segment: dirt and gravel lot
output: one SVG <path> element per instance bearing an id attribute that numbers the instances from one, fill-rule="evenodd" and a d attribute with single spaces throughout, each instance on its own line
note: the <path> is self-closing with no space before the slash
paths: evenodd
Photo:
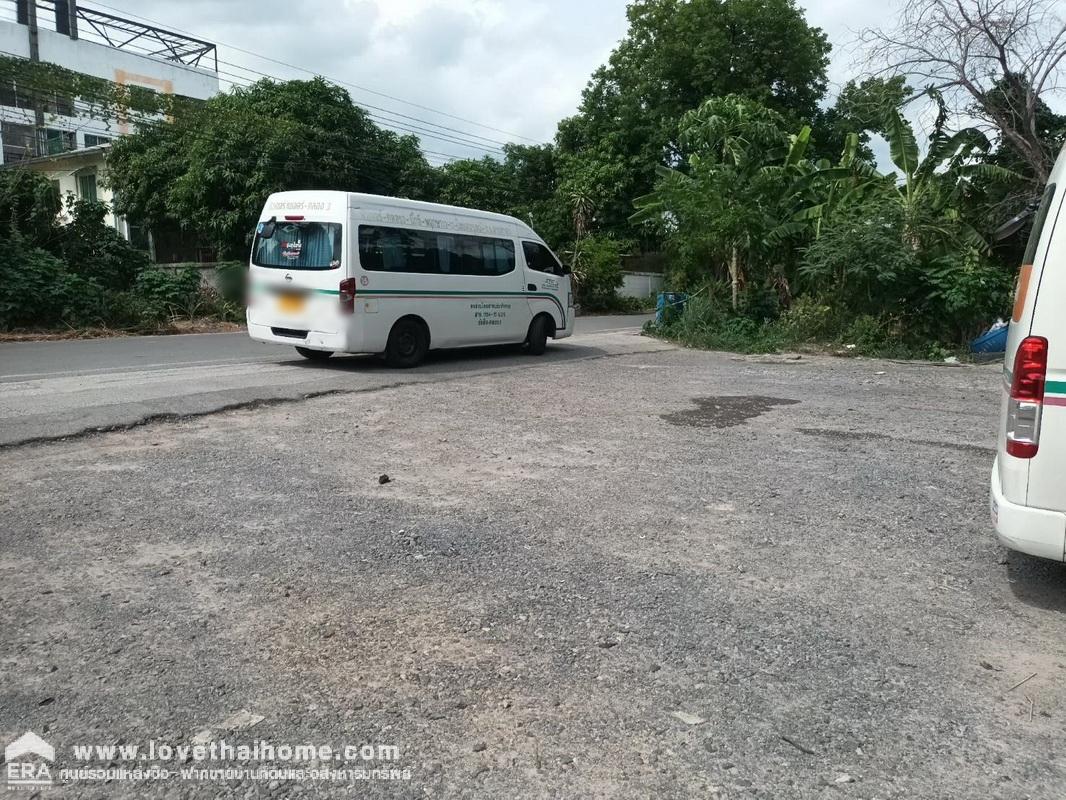
<path id="1" fill-rule="evenodd" d="M 674 350 L 542 362 L 299 402 L 1 451 L 0 735 L 35 731 L 57 747 L 56 767 L 70 765 L 73 744 L 210 741 L 397 745 L 409 781 L 84 782 L 40 790 L 47 797 L 334 796 L 381 797 L 1062 798 L 1066 788 L 1066 568 L 1007 554 L 992 541 L 986 501 L 1000 379 L 995 367 L 942 367 L 811 357 L 794 360 Z"/>

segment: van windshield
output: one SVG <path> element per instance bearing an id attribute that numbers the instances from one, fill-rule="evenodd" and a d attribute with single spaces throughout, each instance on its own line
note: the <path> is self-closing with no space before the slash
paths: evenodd
<path id="1" fill-rule="evenodd" d="M 294 270 L 325 270 L 337 268 L 341 265 L 342 244 L 341 225 L 337 223 L 284 221 L 277 222 L 270 237 L 263 235 L 263 224 L 257 232 L 253 246 L 252 263 L 258 266 Z"/>

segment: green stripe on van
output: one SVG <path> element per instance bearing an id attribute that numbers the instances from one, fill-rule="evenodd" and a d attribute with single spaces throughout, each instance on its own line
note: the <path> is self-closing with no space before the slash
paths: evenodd
<path id="1" fill-rule="evenodd" d="M 404 296 L 479 297 L 505 297 L 547 299 L 553 302 L 559 309 L 564 321 L 566 317 L 566 312 L 559 299 L 552 294 L 544 292 L 520 292 L 441 290 L 371 290 L 359 288 L 356 293 L 357 297 L 366 295 L 383 296 Z"/>
<path id="2" fill-rule="evenodd" d="M 1045 393 L 1049 393 L 1059 395 L 1066 395 L 1066 381 L 1047 381 L 1045 384 Z"/>
<path id="3" fill-rule="evenodd" d="M 361 288 L 357 289 L 356 296 L 399 297 L 409 296 L 450 297 L 505 297 L 535 299 L 546 299 L 551 301 L 558 307 L 565 324 L 566 312 L 561 302 L 555 295 L 545 292 L 506 292 L 443 290 L 374 290 Z M 340 294 L 339 290 L 314 288 L 309 290 L 317 294 L 336 296 Z M 264 290 L 267 286 L 256 286 L 256 290 Z"/>

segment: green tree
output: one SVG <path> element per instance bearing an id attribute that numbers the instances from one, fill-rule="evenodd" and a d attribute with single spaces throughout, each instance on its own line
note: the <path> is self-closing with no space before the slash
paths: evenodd
<path id="1" fill-rule="evenodd" d="M 512 215 L 532 225 L 551 244 L 558 246 L 570 240 L 565 201 L 558 194 L 558 173 L 555 147 L 551 145 L 528 145 L 506 144 L 503 160 L 487 156 L 481 159 L 462 159 L 442 166 L 438 171 L 436 181 L 436 198 L 439 202 Z"/>
<path id="2" fill-rule="evenodd" d="M 631 243 L 619 241 L 611 237 L 602 235 L 592 235 L 578 239 L 570 256 L 573 272 L 574 288 L 579 303 L 585 310 L 610 310 L 618 305 L 617 289 L 623 285 L 622 255 L 633 248 Z"/>
<path id="3" fill-rule="evenodd" d="M 148 123 L 135 134 L 115 141 L 109 159 L 109 170 L 117 198 L 116 211 L 153 225 L 173 221 L 214 241 L 225 256 L 245 256 L 253 223 L 270 193 L 290 189 L 331 189 L 426 197 L 432 192 L 433 174 L 421 155 L 415 137 L 402 137 L 376 127 L 365 111 L 353 104 L 346 90 L 318 78 L 309 81 L 259 82 L 218 95 L 169 122 Z"/>
<path id="4" fill-rule="evenodd" d="M 869 145 L 871 133 L 883 134 L 884 109 L 888 107 L 902 107 L 913 93 L 903 76 L 894 76 L 889 78 L 877 77 L 867 78 L 861 81 L 851 80 L 845 84 L 831 107 L 818 112 L 813 121 L 813 153 L 825 158 L 834 158 L 847 144 L 848 137 L 853 134 L 858 136 L 857 158 L 872 162 L 874 157 Z"/>
<path id="5" fill-rule="evenodd" d="M 489 156 L 478 159 L 462 159 L 444 165 L 439 169 L 437 200 L 441 203 L 507 214 L 514 199 L 514 187 L 510 181 L 507 169 L 502 162 Z"/>
<path id="6" fill-rule="evenodd" d="M 556 141 L 564 161 L 560 174 L 561 182 L 580 184 L 588 174 L 597 178 L 594 189 L 585 193 L 595 199 L 597 227 L 625 236 L 630 230 L 631 199 L 651 190 L 658 165 L 676 166 L 680 157 L 677 122 L 684 113 L 711 97 L 733 94 L 755 100 L 783 115 L 792 127 L 812 118 L 824 90 L 829 44 L 822 30 L 810 26 L 793 0 L 638 0 L 628 7 L 629 31 L 605 65 L 596 71 L 585 90 L 578 114 L 560 123 Z"/>
<path id="7" fill-rule="evenodd" d="M 929 92 L 940 110 L 923 155 L 911 126 L 892 101 L 883 108 L 881 125 L 897 172 L 882 177 L 868 170 L 826 168 L 810 173 L 810 182 L 820 201 L 795 216 L 816 223 L 814 240 L 806 249 L 800 271 L 807 289 L 854 313 L 887 314 L 907 319 L 909 326 L 931 336 L 959 340 L 973 334 L 1003 311 L 1010 279 L 988 258 L 989 246 L 980 232 L 965 218 L 964 211 L 975 180 L 993 182 L 1014 180 L 1014 173 L 986 161 L 991 145 L 985 134 L 972 127 L 953 132 L 946 129 L 949 114 L 938 94 Z"/>
<path id="8" fill-rule="evenodd" d="M 655 191 L 634 201 L 638 211 L 630 219 L 656 226 L 695 283 L 727 275 L 733 310 L 739 309 L 741 288 L 752 279 L 758 284 L 775 283 L 787 292 L 788 239 L 806 230 L 807 224 L 791 220 L 787 205 L 810 137 L 809 126 L 790 139 L 784 116 L 745 97 L 712 98 L 681 119 L 679 145 L 686 152 L 687 170 L 661 167 Z"/>
<path id="9" fill-rule="evenodd" d="M 0 240 L 9 238 L 18 231 L 35 246 L 50 246 L 56 239 L 58 232 L 57 216 L 62 208 L 60 196 L 49 179 L 37 173 L 19 169 L 0 170 Z"/>

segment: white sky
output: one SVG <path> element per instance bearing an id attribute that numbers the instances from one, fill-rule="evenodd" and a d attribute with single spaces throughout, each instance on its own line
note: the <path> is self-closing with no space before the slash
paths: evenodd
<path id="1" fill-rule="evenodd" d="M 560 119 L 573 113 L 592 70 L 603 63 L 626 29 L 625 0 L 288 0 L 85 0 L 85 6 L 144 18 L 218 43 L 220 70 L 254 78 L 228 64 L 237 64 L 278 77 L 308 77 L 300 71 L 256 59 L 232 47 L 263 54 L 342 82 L 358 85 L 540 142 L 550 140 Z M 803 2 L 809 23 L 824 29 L 834 47 L 829 75 L 831 94 L 854 73 L 856 31 L 869 26 L 891 27 L 899 0 L 809 0 Z M 354 100 L 500 141 L 523 140 L 349 87 Z M 484 155 L 484 151 L 424 137 L 426 149 L 458 156 Z"/>

